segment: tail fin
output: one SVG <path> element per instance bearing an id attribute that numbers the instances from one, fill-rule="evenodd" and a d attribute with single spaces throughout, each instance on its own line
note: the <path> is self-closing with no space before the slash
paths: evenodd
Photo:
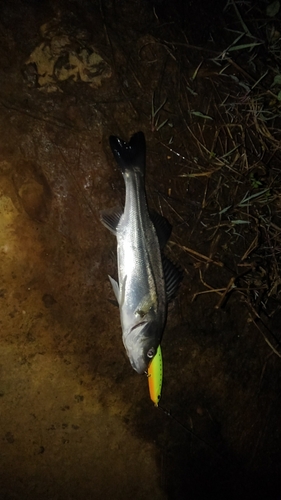
<path id="1" fill-rule="evenodd" d="M 125 142 L 125 141 L 115 136 L 110 136 L 109 140 L 112 152 L 119 166 L 123 173 L 126 169 L 133 170 L 136 166 L 144 173 L 145 168 L 146 150 L 145 136 L 144 136 L 143 132 L 136 132 L 131 138 L 129 142 Z"/>

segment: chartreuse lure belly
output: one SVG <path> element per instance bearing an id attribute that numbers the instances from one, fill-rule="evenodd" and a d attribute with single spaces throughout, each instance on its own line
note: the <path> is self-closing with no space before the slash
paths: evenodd
<path id="1" fill-rule="evenodd" d="M 156 354 L 152 360 L 148 367 L 148 379 L 150 398 L 154 402 L 155 406 L 158 406 L 160 400 L 162 387 L 163 373 L 163 367 L 162 354 L 160 345 L 159 344 Z"/>

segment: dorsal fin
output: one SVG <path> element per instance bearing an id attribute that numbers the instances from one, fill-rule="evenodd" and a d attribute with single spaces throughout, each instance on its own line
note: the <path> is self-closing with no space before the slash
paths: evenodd
<path id="1" fill-rule="evenodd" d="M 166 256 L 162 254 L 162 261 L 165 280 L 166 288 L 166 293 L 168 302 L 174 297 L 176 293 L 183 278 L 183 272 L 181 268 L 177 266 L 169 260 Z"/>

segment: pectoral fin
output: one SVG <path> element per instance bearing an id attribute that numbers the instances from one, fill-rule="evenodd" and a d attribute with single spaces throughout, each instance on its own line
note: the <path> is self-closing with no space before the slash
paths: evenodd
<path id="1" fill-rule="evenodd" d="M 142 299 L 139 304 L 134 313 L 136 317 L 137 316 L 141 318 L 144 318 L 155 304 L 156 304 L 157 300 L 157 298 L 155 294 L 147 293 Z"/>

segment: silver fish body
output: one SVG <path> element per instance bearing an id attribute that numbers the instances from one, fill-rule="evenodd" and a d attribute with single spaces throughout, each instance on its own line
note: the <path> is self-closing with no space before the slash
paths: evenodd
<path id="1" fill-rule="evenodd" d="M 124 211 L 106 211 L 102 213 L 101 220 L 117 237 L 117 246 L 118 283 L 110 277 L 114 292 L 119 305 L 123 342 L 132 367 L 140 374 L 146 371 L 151 360 L 156 353 L 165 325 L 167 313 L 167 299 L 166 286 L 159 238 L 149 211 L 146 198 L 144 177 L 145 169 L 145 139 L 143 133 L 139 132 L 132 137 L 129 144 L 116 137 L 110 137 L 110 144 L 114 155 L 122 172 L 125 183 L 126 190 Z M 155 217 L 160 227 L 159 231 L 165 244 L 170 234 L 170 224 L 159 215 Z M 172 278 L 174 285 L 176 280 Z"/>

